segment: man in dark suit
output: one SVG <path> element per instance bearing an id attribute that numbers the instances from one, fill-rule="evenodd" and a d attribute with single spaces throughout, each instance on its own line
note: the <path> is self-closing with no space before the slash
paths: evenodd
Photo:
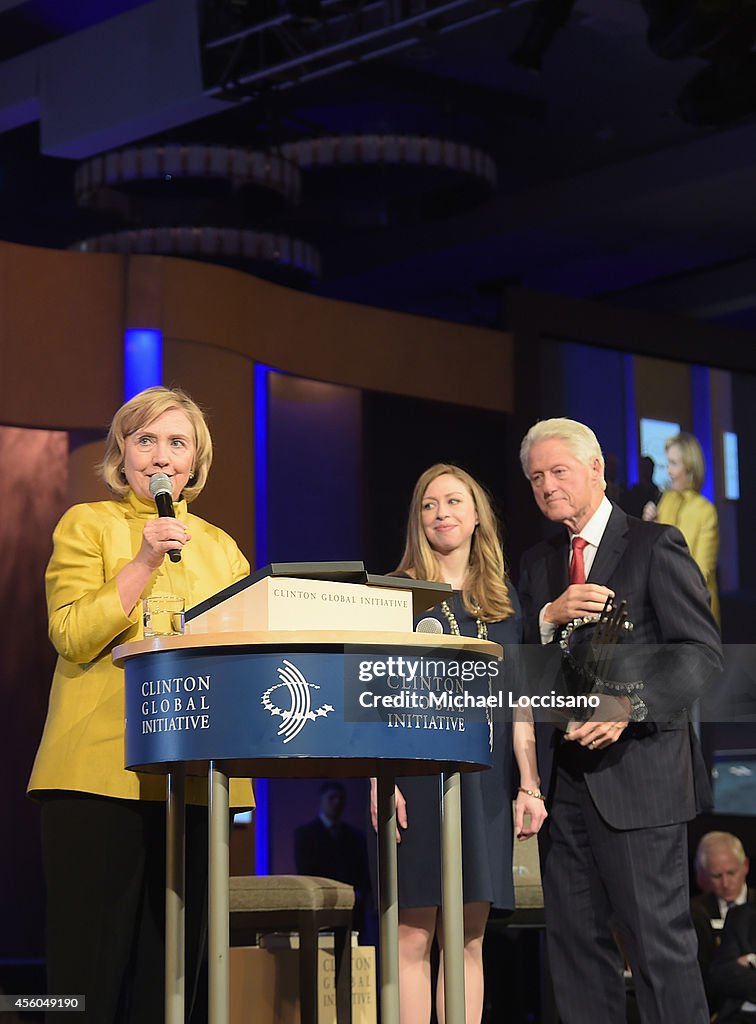
<path id="1" fill-rule="evenodd" d="M 625 1018 L 623 967 L 615 932 L 632 969 L 639 1011 L 643 1024 L 708 1024 L 709 1016 L 696 955 L 696 938 L 689 912 L 685 824 L 711 796 L 705 770 L 686 711 L 721 661 L 718 630 L 710 612 L 707 588 L 677 529 L 632 519 L 604 497 L 603 455 L 593 431 L 575 420 L 557 419 L 537 423 L 524 438 L 520 457 L 537 503 L 546 518 L 567 528 L 524 554 L 520 582 L 526 637 L 532 643 L 550 643 L 569 622 L 600 614 L 608 597 L 625 601 L 634 630 L 626 637 L 634 652 L 654 651 L 645 658 L 643 688 L 600 694 L 591 718 L 568 729 L 554 728 L 540 752 L 550 814 L 542 834 L 542 864 L 549 957 L 558 1009 L 563 1024 L 623 1024 Z"/>
<path id="2" fill-rule="evenodd" d="M 719 945 L 725 920 L 731 908 L 746 903 L 756 903 L 756 889 L 748 887 L 746 879 L 749 871 L 749 861 L 739 837 L 731 833 L 714 831 L 705 834 L 699 842 L 696 853 L 695 862 L 697 884 L 703 891 L 691 900 L 691 913 L 698 940 L 698 957 L 711 1012 L 719 1009 L 718 1001 L 710 983 L 709 971 Z"/>
<path id="3" fill-rule="evenodd" d="M 352 885 L 355 891 L 355 903 L 353 915 L 353 929 L 359 932 L 363 930 L 370 889 L 370 877 L 365 834 L 342 820 L 346 799 L 345 787 L 337 780 L 327 780 L 320 788 L 320 813 L 316 819 L 297 828 L 295 832 L 295 860 L 297 872 L 306 875 L 329 878 Z"/>
<path id="4" fill-rule="evenodd" d="M 732 908 L 727 915 L 720 945 L 710 969 L 710 976 L 714 992 L 724 1000 L 717 1019 L 718 1024 L 756 1024 L 756 903 L 748 903 Z"/>

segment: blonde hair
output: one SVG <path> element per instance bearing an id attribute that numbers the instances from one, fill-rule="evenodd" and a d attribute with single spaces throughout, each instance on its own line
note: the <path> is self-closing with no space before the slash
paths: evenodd
<path id="1" fill-rule="evenodd" d="M 478 524 L 471 539 L 470 558 L 462 596 L 465 610 L 484 621 L 493 622 L 510 617 L 514 612 L 507 585 L 507 576 L 498 522 L 488 493 L 468 472 L 452 464 L 437 463 L 425 470 L 415 484 L 409 510 L 405 550 L 396 572 L 405 572 L 418 579 L 443 582 L 438 561 L 422 527 L 422 500 L 428 487 L 437 477 L 448 474 L 460 481 L 470 492 L 478 518 Z"/>
<path id="2" fill-rule="evenodd" d="M 705 473 L 705 463 L 701 447 L 695 436 L 687 432 L 681 432 L 665 441 L 665 451 L 669 451 L 670 446 L 675 445 L 679 448 L 683 467 L 690 479 L 690 485 L 692 490 L 699 492 L 703 485 Z"/>
<path id="3" fill-rule="evenodd" d="M 191 501 L 200 494 L 206 482 L 213 455 L 212 441 L 204 413 L 194 400 L 181 389 L 158 386 L 143 390 L 119 408 L 112 419 L 106 440 L 104 457 L 97 468 L 106 485 L 117 498 L 124 498 L 130 489 L 123 472 L 123 465 L 126 437 L 142 429 L 163 413 L 176 409 L 186 413 L 193 428 L 195 444 L 195 459 L 192 474 L 180 497 Z"/>
<path id="4" fill-rule="evenodd" d="M 524 474 L 529 480 L 528 467 L 528 458 L 531 447 L 536 443 L 547 440 L 561 440 L 568 444 L 574 456 L 581 462 L 587 465 L 596 457 L 600 461 L 603 479 L 605 461 L 599 442 L 593 430 L 584 424 L 568 418 L 561 417 L 535 422 L 523 439 L 520 450 L 520 460 Z"/>

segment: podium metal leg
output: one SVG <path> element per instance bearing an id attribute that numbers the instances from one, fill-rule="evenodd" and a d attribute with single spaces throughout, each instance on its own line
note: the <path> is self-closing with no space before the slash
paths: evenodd
<path id="1" fill-rule="evenodd" d="M 185 1006 L 185 770 L 183 765 L 178 765 L 167 775 L 166 828 L 165 975 L 165 1024 L 184 1024 Z"/>
<path id="2" fill-rule="evenodd" d="M 228 776 L 218 769 L 216 762 L 211 760 L 208 779 L 209 814 L 208 819 L 209 836 L 208 951 L 209 1024 L 228 1024 L 229 1018 L 229 804 L 229 787 Z"/>
<path id="3" fill-rule="evenodd" d="M 377 781 L 378 815 L 378 864 L 379 886 L 381 991 L 381 1024 L 399 1024 L 398 905 L 395 781 L 393 776 L 379 776 Z"/>
<path id="4" fill-rule="evenodd" d="M 464 947 L 463 881 L 462 868 L 461 819 L 461 781 L 460 772 L 442 773 L 441 816 L 442 913 L 444 940 L 444 995 L 446 1024 L 465 1024 Z"/>

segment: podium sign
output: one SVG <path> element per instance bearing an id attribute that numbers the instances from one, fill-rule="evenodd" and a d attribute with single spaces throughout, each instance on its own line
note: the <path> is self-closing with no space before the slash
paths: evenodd
<path id="1" fill-rule="evenodd" d="M 413 597 L 409 589 L 386 589 L 353 583 L 266 577 L 199 613 L 192 615 L 186 625 L 186 632 L 192 634 L 233 629 L 261 630 L 333 629 L 352 630 L 412 631 Z"/>
<path id="2" fill-rule="evenodd" d="M 126 767 L 142 771 L 164 772 L 180 762 L 191 773 L 205 775 L 210 761 L 220 762 L 227 775 L 370 775 L 377 760 L 390 760 L 395 774 L 439 773 L 439 760 L 474 769 L 490 766 L 491 693 L 498 694 L 498 648 L 488 644 L 488 650 L 459 649 L 459 638 L 402 637 L 402 644 L 324 643 L 319 632 L 315 642 L 283 643 L 264 634 L 267 643 L 231 644 L 218 644 L 220 634 L 162 639 L 159 649 L 125 658 L 126 728 Z M 303 758 L 294 770 L 291 758 Z"/>

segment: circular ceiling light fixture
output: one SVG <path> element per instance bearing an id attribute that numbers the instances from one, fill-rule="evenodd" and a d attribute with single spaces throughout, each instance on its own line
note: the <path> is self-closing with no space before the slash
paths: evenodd
<path id="1" fill-rule="evenodd" d="M 306 139 L 284 144 L 275 151 L 302 169 L 378 165 L 403 167 L 437 168 L 477 177 L 494 188 L 497 180 L 497 168 L 494 159 L 484 151 L 469 144 L 453 140 L 426 136 L 387 134 L 355 134 Z"/>
<path id="2" fill-rule="evenodd" d="M 126 189 L 152 182 L 197 181 L 218 180 L 229 183 L 234 190 L 252 186 L 273 190 L 295 205 L 299 200 L 301 189 L 301 176 L 297 167 L 279 154 L 255 151 L 237 147 L 197 144 L 155 144 L 121 149 L 96 156 L 80 164 L 75 174 L 74 185 L 77 201 L 82 207 L 95 203 L 98 192 L 103 189 Z"/>
<path id="3" fill-rule="evenodd" d="M 117 231 L 78 241 L 69 247 L 73 251 L 84 252 L 167 255 L 226 263 L 237 266 L 266 265 L 309 278 L 318 278 L 321 273 L 321 258 L 319 252 L 310 244 L 282 233 L 266 232 L 225 227 L 199 226 L 171 226 Z"/>

